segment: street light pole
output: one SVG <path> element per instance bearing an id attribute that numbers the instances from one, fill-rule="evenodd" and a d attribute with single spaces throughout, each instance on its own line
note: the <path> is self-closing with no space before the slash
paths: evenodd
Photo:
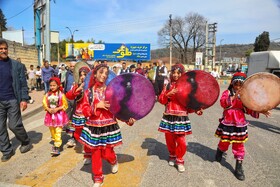
<path id="1" fill-rule="evenodd" d="M 221 64 L 221 44 L 224 39 L 221 39 L 220 42 L 220 58 L 219 59 Z"/>
<path id="2" fill-rule="evenodd" d="M 74 30 L 72 34 L 72 30 L 68 27 L 66 27 L 70 32 L 71 36 L 72 50 L 72 56 L 74 56 L 74 43 L 73 45 L 74 41 L 74 33 L 79 30 Z"/>

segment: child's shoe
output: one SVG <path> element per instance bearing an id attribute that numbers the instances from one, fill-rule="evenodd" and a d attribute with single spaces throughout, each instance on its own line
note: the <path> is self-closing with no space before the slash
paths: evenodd
<path id="1" fill-rule="evenodd" d="M 95 182 L 97 183 L 94 183 L 93 187 L 100 187 L 104 184 L 100 182 Z"/>
<path id="2" fill-rule="evenodd" d="M 89 158 L 84 158 L 83 163 L 85 164 L 83 165 L 87 165 L 91 164 L 91 159 Z"/>
<path id="3" fill-rule="evenodd" d="M 238 160 L 236 160 L 236 164 L 235 171 L 234 173 L 237 179 L 242 181 L 246 180 L 245 179 L 244 171 L 242 165 L 242 161 Z"/>
<path id="4" fill-rule="evenodd" d="M 183 172 L 185 171 L 185 168 L 183 164 L 178 164 L 177 167 L 178 171 L 182 173 Z"/>
<path id="5" fill-rule="evenodd" d="M 224 151 L 223 153 L 218 147 L 217 150 L 215 158 L 217 162 L 221 162 Z"/>
<path id="6" fill-rule="evenodd" d="M 72 138 L 68 140 L 67 144 L 66 144 L 68 148 L 74 147 L 76 144 L 75 140 L 76 139 Z"/>
<path id="7" fill-rule="evenodd" d="M 169 160 L 168 162 L 169 166 L 174 166 L 175 164 L 175 160 Z"/>
<path id="8" fill-rule="evenodd" d="M 52 150 L 51 152 L 52 156 L 56 156 L 60 155 L 59 148 L 60 147 L 56 147 L 54 146 L 53 145 Z"/>
<path id="9" fill-rule="evenodd" d="M 113 174 L 117 173 L 118 171 L 118 162 L 115 163 L 117 164 L 112 165 L 111 168 Z"/>

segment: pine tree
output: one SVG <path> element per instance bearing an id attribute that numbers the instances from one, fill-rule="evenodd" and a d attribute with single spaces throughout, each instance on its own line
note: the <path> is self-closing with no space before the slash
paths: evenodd
<path id="1" fill-rule="evenodd" d="M 270 43 L 269 34 L 269 32 L 264 31 L 262 34 L 257 37 L 256 37 L 254 45 L 254 52 L 265 51 L 267 51 L 269 47 Z"/>
<path id="2" fill-rule="evenodd" d="M 1 9 L 0 10 L 0 38 L 2 38 L 2 31 L 6 31 L 7 30 L 6 25 L 7 24 L 6 21 L 5 15 L 3 13 Z"/>

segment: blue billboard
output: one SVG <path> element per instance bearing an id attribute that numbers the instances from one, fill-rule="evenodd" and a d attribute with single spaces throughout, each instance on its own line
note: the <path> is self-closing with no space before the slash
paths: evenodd
<path id="1" fill-rule="evenodd" d="M 149 61 L 150 59 L 150 44 L 137 44 L 131 43 L 131 44 L 111 43 L 106 43 L 104 44 L 90 44 L 88 47 L 89 50 L 93 51 L 93 55 L 92 58 L 96 60 L 106 60 L 115 61 L 124 60 L 145 61 Z"/>

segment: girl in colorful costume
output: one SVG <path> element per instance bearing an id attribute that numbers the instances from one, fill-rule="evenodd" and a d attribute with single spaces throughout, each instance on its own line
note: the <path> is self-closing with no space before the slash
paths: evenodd
<path id="1" fill-rule="evenodd" d="M 166 144 L 169 152 L 169 160 L 168 164 L 171 166 L 177 165 L 178 172 L 185 172 L 184 161 L 183 157 L 188 149 L 187 148 L 185 136 L 192 133 L 191 128 L 191 124 L 187 114 L 194 112 L 199 115 L 202 115 L 202 110 L 195 111 L 187 108 L 181 105 L 176 99 L 175 95 L 177 91 L 176 87 L 176 83 L 183 73 L 185 73 L 184 66 L 181 64 L 176 64 L 171 67 L 170 80 L 171 82 L 165 86 L 159 97 L 159 102 L 165 106 L 165 110 L 161 121 L 158 130 L 165 133 Z"/>
<path id="2" fill-rule="evenodd" d="M 216 137 L 220 138 L 216 154 L 216 161 L 221 162 L 223 153 L 227 151 L 231 143 L 232 145 L 232 152 L 236 160 L 235 175 L 237 179 L 241 180 L 245 180 L 245 177 L 243 169 L 242 164 L 245 154 L 245 150 L 244 143 L 247 141 L 248 137 L 247 127 L 250 122 L 246 121 L 245 114 L 248 114 L 255 118 L 259 118 L 259 113 L 251 110 L 243 106 L 242 102 L 239 95 L 243 84 L 246 78 L 246 74 L 239 72 L 233 75 L 231 82 L 227 90 L 223 92 L 220 100 L 220 104 L 224 110 L 223 112 L 223 116 L 220 120 L 219 119 L 220 123 L 215 133 Z M 263 113 L 266 117 L 270 116 L 270 112 L 268 111 Z"/>
<path id="3" fill-rule="evenodd" d="M 93 72 L 90 78 L 89 87 L 85 92 L 81 102 L 81 107 L 84 115 L 87 119 L 86 123 L 81 133 L 79 141 L 87 148 L 91 149 L 92 167 L 93 179 L 94 183 L 94 187 L 98 187 L 102 185 L 104 178 L 102 170 L 102 159 L 107 160 L 111 165 L 112 173 L 114 174 L 118 172 L 118 163 L 116 155 L 114 151 L 114 147 L 118 145 L 122 144 L 122 138 L 119 125 L 118 124 L 115 117 L 109 110 L 110 105 L 108 101 L 105 101 L 105 91 L 106 87 L 105 83 L 108 77 L 109 70 L 107 65 L 103 64 L 98 64 L 93 70 Z M 126 123 L 130 126 L 134 124 L 135 120 L 131 117 Z"/>
<path id="4" fill-rule="evenodd" d="M 68 107 L 68 104 L 65 96 L 63 93 L 63 89 L 61 85 L 60 81 L 58 77 L 51 77 L 49 82 L 50 86 L 50 90 L 47 92 L 43 99 L 43 106 L 44 108 L 47 112 L 45 116 L 44 123 L 45 125 L 49 127 L 52 139 L 54 141 L 54 145 L 52 148 L 51 155 L 56 156 L 60 154 L 59 150 L 62 143 L 61 135 L 63 126 L 65 126 L 68 122 L 68 118 L 66 112 L 65 112 Z"/>
<path id="5" fill-rule="evenodd" d="M 79 139 L 81 132 L 86 121 L 86 119 L 82 112 L 81 101 L 83 97 L 84 93 L 83 89 L 84 87 L 84 80 L 87 74 L 90 70 L 89 67 L 81 67 L 79 70 L 79 79 L 80 77 L 79 83 L 74 83 L 72 87 L 66 94 L 67 99 L 71 100 L 75 100 L 74 101 L 73 109 L 74 113 L 71 117 L 71 125 L 74 129 L 74 131 L 72 137 L 67 143 L 68 147 L 72 147 L 76 145 L 76 141 L 75 140 Z M 84 147 L 84 164 L 86 165 L 91 163 L 91 150 L 86 147 Z"/>

